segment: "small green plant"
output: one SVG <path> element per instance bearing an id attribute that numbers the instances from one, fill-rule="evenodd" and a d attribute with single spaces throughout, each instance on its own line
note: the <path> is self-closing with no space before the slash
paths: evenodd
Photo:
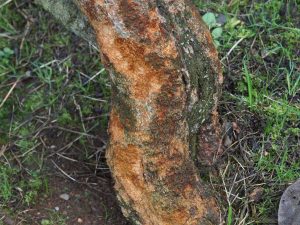
<path id="1" fill-rule="evenodd" d="M 11 59 L 14 54 L 14 52 L 11 48 L 7 47 L 5 47 L 1 50 L 0 51 L 0 73 L 7 71 L 7 68 L 9 68 L 13 70 L 14 68 L 11 64 Z M 1 76 L 0 78 L 0 83 L 1 81 Z"/>
<path id="2" fill-rule="evenodd" d="M 63 126 L 70 124 L 71 124 L 72 121 L 72 117 L 70 113 L 65 109 L 63 109 L 61 114 L 59 115 L 58 119 L 58 123 Z"/>
<path id="3" fill-rule="evenodd" d="M 58 212 L 54 211 L 51 210 L 49 213 L 49 218 L 43 219 L 41 220 L 40 225 L 66 225 L 66 218 L 60 214 Z"/>
<path id="4" fill-rule="evenodd" d="M 288 93 L 289 96 L 294 97 L 300 90 L 300 72 L 296 72 L 295 69 L 295 64 L 290 62 L 289 70 L 285 68 L 284 67 L 284 71 L 286 74 L 286 78 Z"/>
<path id="5" fill-rule="evenodd" d="M 31 179 L 26 183 L 25 187 L 27 190 L 24 196 L 24 201 L 28 206 L 34 203 L 38 195 L 39 190 L 43 187 L 43 181 L 40 176 L 36 173 L 33 173 Z"/>
<path id="6" fill-rule="evenodd" d="M 215 14 L 211 12 L 206 12 L 208 13 L 204 14 L 202 18 L 203 20 L 211 31 L 214 42 L 217 48 L 218 47 L 220 46 L 220 43 L 218 39 L 222 36 L 223 30 L 221 26 L 221 24 L 217 23 L 216 16 Z"/>
<path id="7" fill-rule="evenodd" d="M 18 180 L 18 176 L 20 176 L 20 171 L 16 169 L 10 168 L 9 166 L 5 165 L 4 166 L 0 166 L 0 204 L 3 203 L 5 204 L 14 199 L 16 199 L 18 191 L 20 191 L 24 197 L 23 200 L 27 205 L 33 204 L 37 196 L 39 191 L 43 186 L 44 183 L 40 176 L 36 173 L 32 173 L 32 174 L 28 180 L 22 179 Z"/>
<path id="8" fill-rule="evenodd" d="M 253 87 L 253 83 L 252 80 L 251 75 L 246 64 L 246 62 L 244 59 L 243 69 L 243 73 L 244 73 L 247 86 L 248 97 L 247 100 L 249 106 L 251 109 L 254 105 L 255 97 L 256 93 Z"/>
<path id="9" fill-rule="evenodd" d="M 14 173 L 14 171 L 8 167 L 6 166 L 0 166 L 0 201 L 1 203 L 1 200 L 5 203 L 9 201 L 13 194 L 13 185 L 11 179 L 11 177 Z"/>
<path id="10" fill-rule="evenodd" d="M 14 54 L 14 51 L 11 49 L 7 47 L 6 47 L 4 48 L 2 49 L 4 50 L 0 50 L 0 59 L 3 58 L 7 58 Z"/>

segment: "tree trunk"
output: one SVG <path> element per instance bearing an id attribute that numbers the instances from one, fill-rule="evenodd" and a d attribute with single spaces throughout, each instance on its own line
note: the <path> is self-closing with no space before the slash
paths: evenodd
<path id="1" fill-rule="evenodd" d="M 216 108 L 222 80 L 221 67 L 209 31 L 202 21 L 198 11 L 189 0 L 75 0 L 93 27 L 100 50 L 102 63 L 110 72 L 112 84 L 112 101 L 109 130 L 110 138 L 107 154 L 107 161 L 115 181 L 115 187 L 124 215 L 135 224 L 152 225 L 192 225 L 219 224 L 219 211 L 215 200 L 206 189 L 205 183 L 201 180 L 193 159 L 197 157 L 201 164 L 211 164 L 213 157 L 217 155 L 220 142 L 220 132 Z"/>

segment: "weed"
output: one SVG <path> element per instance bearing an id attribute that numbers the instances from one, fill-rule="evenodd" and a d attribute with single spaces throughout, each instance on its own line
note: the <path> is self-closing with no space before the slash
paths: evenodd
<path id="1" fill-rule="evenodd" d="M 18 178 L 20 171 L 16 169 L 8 167 L 7 165 L 3 165 L 5 166 L 0 166 L 0 181 L 1 179 L 0 188 L 0 203 L 8 204 L 11 201 L 16 200 L 18 191 L 23 197 L 22 201 L 28 205 L 32 204 L 36 200 L 37 194 L 42 187 L 43 185 L 43 181 L 40 176 L 36 173 L 31 174 L 29 179 L 27 180 L 18 180 Z"/>
<path id="2" fill-rule="evenodd" d="M 249 105 L 249 107 L 253 107 L 254 105 L 254 101 L 255 93 L 257 96 L 257 92 L 256 94 L 253 89 L 253 85 L 251 75 L 248 70 L 246 63 L 246 61 L 244 61 L 243 70 L 243 71 L 245 75 L 247 86 L 248 96 L 247 100 Z"/>
<path id="3" fill-rule="evenodd" d="M 207 12 L 202 18 L 203 20 L 211 31 L 212 36 L 214 41 L 215 46 L 217 47 L 221 44 L 220 43 L 218 40 L 222 35 L 223 30 L 220 23 L 217 22 L 216 16 L 215 14 L 211 12 Z"/>
<path id="4" fill-rule="evenodd" d="M 41 221 L 41 225 L 66 225 L 66 220 L 64 216 L 59 213 L 54 211 L 50 211 L 50 213 L 49 218 L 45 219 L 42 219 Z"/>
<path id="5" fill-rule="evenodd" d="M 13 170 L 12 170 L 9 168 L 1 166 L 0 169 L 0 181 L 1 179 L 0 188 L 0 200 L 2 199 L 4 202 L 5 203 L 9 201 L 13 194 L 13 187 L 11 181 L 11 177 L 13 174 Z"/>

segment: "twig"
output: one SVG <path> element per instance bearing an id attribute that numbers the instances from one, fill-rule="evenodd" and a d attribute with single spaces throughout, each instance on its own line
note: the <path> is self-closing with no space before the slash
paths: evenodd
<path id="1" fill-rule="evenodd" d="M 87 131 L 84 123 L 83 116 L 80 105 L 78 104 L 74 96 L 73 97 L 74 105 L 75 105 L 77 110 L 78 110 L 80 117 L 82 125 L 82 127 L 85 133 L 87 133 Z"/>
<path id="2" fill-rule="evenodd" d="M 2 107 L 11 94 L 14 89 L 19 81 L 19 80 L 20 79 L 16 80 L 10 89 L 9 92 L 8 92 L 3 100 L 0 105 L 0 108 L 2 108 Z"/>
<path id="3" fill-rule="evenodd" d="M 63 155 L 59 153 L 56 153 L 57 155 L 67 160 L 74 162 L 78 162 L 78 160 L 74 159 L 71 158 Z"/>
<path id="4" fill-rule="evenodd" d="M 4 156 L 5 150 L 6 152 L 7 146 L 5 145 L 3 145 L 0 150 L 0 157 Z"/>
<path id="5" fill-rule="evenodd" d="M 95 80 L 93 79 L 97 77 L 97 76 L 105 71 L 105 68 L 102 68 L 102 69 L 90 78 L 86 83 L 90 83 L 88 82 Z"/>
<path id="6" fill-rule="evenodd" d="M 52 160 L 51 160 L 55 167 L 59 170 L 67 177 L 72 180 L 72 181 L 77 182 L 77 180 L 69 175 L 63 170 Z"/>
<path id="7" fill-rule="evenodd" d="M 13 1 L 11 0 L 7 0 L 7 1 L 0 5 L 0 9 L 11 2 Z"/>
<path id="8" fill-rule="evenodd" d="M 78 95 L 78 96 L 89 99 L 95 101 L 103 102 L 107 102 L 107 100 L 99 99 L 84 95 Z"/>
<path id="9" fill-rule="evenodd" d="M 239 39 L 232 47 L 227 53 L 221 60 L 222 61 L 230 55 L 232 51 L 236 48 L 239 43 L 245 39 L 245 37 L 243 37 Z"/>

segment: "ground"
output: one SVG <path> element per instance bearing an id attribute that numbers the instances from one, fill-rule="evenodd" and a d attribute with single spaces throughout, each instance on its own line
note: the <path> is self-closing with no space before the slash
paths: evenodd
<path id="1" fill-rule="evenodd" d="M 61 26 L 48 14 L 30 0 L 0 1 L 0 224 L 51 224 L 55 225 L 72 224 L 110 224 L 119 225 L 126 224 L 113 194 L 112 183 L 104 158 L 107 137 L 106 132 L 109 108 L 110 90 L 108 75 L 99 62 L 97 51 Z M 277 212 L 279 200 L 283 190 L 300 176 L 299 154 L 300 136 L 300 51 L 300 17 L 299 12 L 300 2 L 296 0 L 286 1 L 275 0 L 265 1 L 232 0 L 228 1 L 195 1 L 213 34 L 223 66 L 224 80 L 223 92 L 219 109 L 224 130 L 224 140 L 225 152 L 213 167 L 208 178 L 220 201 L 225 224 L 277 224 Z M 59 196 L 66 193 L 71 199 L 65 201 Z"/>
<path id="2" fill-rule="evenodd" d="M 108 224 L 113 225 L 118 224 L 123 225 L 127 224 L 120 211 L 114 196 L 110 181 L 91 174 L 90 170 L 82 169 L 81 162 L 70 162 L 70 160 L 54 158 L 53 160 L 55 164 L 47 166 L 47 171 L 42 172 L 47 176 L 47 183 L 48 189 L 40 193 L 34 205 L 33 205 L 17 213 L 17 218 L 10 218 L 11 221 L 17 221 L 22 223 L 20 224 L 28 224 L 32 225 L 37 224 L 47 225 L 68 224 L 82 224 L 91 225 Z M 69 174 L 73 178 L 65 178 L 67 177 L 54 171 L 58 168 L 62 169 L 64 172 Z M 65 200 L 63 196 L 67 196 Z"/>

